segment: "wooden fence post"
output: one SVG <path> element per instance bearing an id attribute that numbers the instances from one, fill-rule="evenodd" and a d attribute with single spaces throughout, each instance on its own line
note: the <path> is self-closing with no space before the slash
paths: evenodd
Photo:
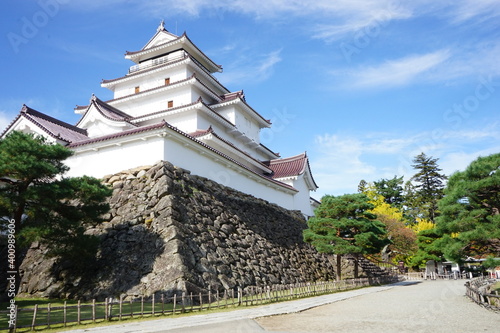
<path id="1" fill-rule="evenodd" d="M 51 307 L 51 303 L 48 303 L 47 308 L 47 327 L 50 328 L 50 323 Z"/>
<path id="2" fill-rule="evenodd" d="M 119 302 L 119 319 L 121 322 L 122 318 L 123 302 L 123 295 L 120 295 Z"/>
<path id="3" fill-rule="evenodd" d="M 181 312 L 184 313 L 185 311 L 186 295 L 184 291 L 182 293 L 182 297 L 181 295 L 182 299 L 182 308 Z"/>
<path id="4" fill-rule="evenodd" d="M 80 325 L 81 323 L 81 302 L 82 301 L 78 300 L 77 305 L 77 324 Z M 66 309 L 66 301 L 64 305 L 65 307 Z M 66 317 L 65 320 L 66 322 Z M 64 312 L 66 312 L 65 310 Z"/>
<path id="5" fill-rule="evenodd" d="M 173 309 L 172 314 L 175 315 L 176 309 L 176 305 L 177 301 L 176 299 L 176 295 L 174 292 L 173 301 Z"/>
<path id="6" fill-rule="evenodd" d="M 154 318 L 155 312 L 155 294 L 153 294 L 152 297 L 152 315 Z"/>
<path id="7" fill-rule="evenodd" d="M 108 321 L 108 299 L 107 297 L 105 298 L 104 309 L 105 317 L 105 321 Z"/>
<path id="8" fill-rule="evenodd" d="M 35 308 L 34 309 L 32 322 L 31 329 L 33 332 L 35 325 L 36 327 L 36 319 L 38 307 L 38 304 L 35 304 Z"/>
<path id="9" fill-rule="evenodd" d="M 199 311 L 202 311 L 203 305 L 202 295 L 200 291 L 199 296 L 200 306 Z"/>
<path id="10" fill-rule="evenodd" d="M 110 296 L 108 304 L 109 308 L 109 312 L 108 319 L 111 320 L 112 318 L 112 310 L 113 304 L 113 300 Z"/>
<path id="11" fill-rule="evenodd" d="M 63 326 L 66 327 L 67 325 L 67 301 L 64 301 L 63 310 Z"/>
<path id="12" fill-rule="evenodd" d="M 96 301 L 94 298 L 92 301 L 92 320 L 94 324 L 96 320 Z"/>

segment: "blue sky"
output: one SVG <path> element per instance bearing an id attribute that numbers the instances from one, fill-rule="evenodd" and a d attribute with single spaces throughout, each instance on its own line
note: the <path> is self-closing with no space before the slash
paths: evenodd
<path id="1" fill-rule="evenodd" d="M 439 159 L 438 163 L 446 175 L 463 169 L 478 156 L 500 153 L 500 0 L 415 1 L 367 0 L 319 0 L 315 1 L 271 0 L 236 1 L 214 0 L 159 1 L 93 0 L 4 0 L 1 5 L 0 20 L 2 75 L 0 94 L 0 124 L 3 129 L 16 115 L 23 104 L 74 124 L 80 118 L 72 112 L 75 105 L 87 105 L 92 93 L 105 100 L 113 95 L 100 85 L 101 80 L 123 76 L 132 63 L 124 58 L 124 52 L 140 50 L 153 34 L 162 18 L 169 32 L 180 34 L 186 31 L 191 40 L 225 70 L 216 76 L 230 91 L 244 89 L 248 103 L 265 117 L 273 120 L 273 128 L 262 133 L 263 143 L 284 157 L 307 151 L 315 179 L 320 188 L 313 196 L 319 198 L 325 194 L 337 195 L 356 192 L 359 180 L 373 181 L 398 175 L 408 180 L 413 174 L 411 158 L 422 152 Z"/>

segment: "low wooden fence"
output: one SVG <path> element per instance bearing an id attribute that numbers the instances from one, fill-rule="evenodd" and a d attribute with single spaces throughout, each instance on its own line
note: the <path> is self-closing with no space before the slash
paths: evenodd
<path id="1" fill-rule="evenodd" d="M 423 280 L 424 278 L 424 276 L 422 272 L 408 272 L 401 276 L 403 276 L 405 280 Z"/>
<path id="2" fill-rule="evenodd" d="M 490 286 L 497 282 L 498 280 L 485 277 L 479 277 L 465 283 L 466 289 L 466 295 L 473 301 L 479 304 L 495 311 L 500 311 L 500 296 L 497 290 L 494 294 L 488 292 Z"/>
<path id="3" fill-rule="evenodd" d="M 126 318 L 137 318 L 162 316 L 224 308 L 259 305 L 275 302 L 325 294 L 369 286 L 385 284 L 399 281 L 399 276 L 387 276 L 389 277 L 352 279 L 337 281 L 307 283 L 258 287 L 237 288 L 223 291 L 207 291 L 206 293 L 173 295 L 172 297 L 159 296 L 143 297 L 134 300 L 112 299 L 107 299 L 102 302 L 93 301 L 86 303 L 78 301 L 75 305 L 64 302 L 62 306 L 44 305 L 36 305 L 32 308 L 16 308 L 17 314 L 15 327 L 11 327 L 9 332 L 25 332 L 49 328 L 62 327 L 110 321 L 119 321 Z M 10 311 L 1 310 L 0 315 L 0 329 L 4 332 L 9 331 L 9 325 L 6 319 Z"/>

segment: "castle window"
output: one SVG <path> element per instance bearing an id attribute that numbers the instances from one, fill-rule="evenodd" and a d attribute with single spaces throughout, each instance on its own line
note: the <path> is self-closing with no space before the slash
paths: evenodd
<path id="1" fill-rule="evenodd" d="M 135 87 L 135 92 L 136 94 L 140 92 L 140 87 L 138 86 Z"/>
<path id="2" fill-rule="evenodd" d="M 169 85 L 170 83 L 170 78 L 165 78 L 165 85 Z"/>
<path id="3" fill-rule="evenodd" d="M 173 100 L 169 100 L 171 101 L 168 101 L 167 106 L 168 104 L 168 108 L 172 108 L 173 106 Z"/>

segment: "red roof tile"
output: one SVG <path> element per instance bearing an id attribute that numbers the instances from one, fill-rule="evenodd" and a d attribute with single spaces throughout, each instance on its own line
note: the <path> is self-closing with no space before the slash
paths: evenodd
<path id="1" fill-rule="evenodd" d="M 277 179 L 289 177 L 293 177 L 304 174 L 307 170 L 310 178 L 311 186 L 318 188 L 317 184 L 315 182 L 311 172 L 309 163 L 308 158 L 306 153 L 303 153 L 292 157 L 267 161 L 266 164 L 274 171 L 273 178 Z"/>
<path id="2" fill-rule="evenodd" d="M 273 178 L 281 178 L 297 176 L 304 173 L 306 169 L 307 165 L 307 157 L 305 153 L 288 158 L 278 159 L 265 162 L 274 172 Z"/>

